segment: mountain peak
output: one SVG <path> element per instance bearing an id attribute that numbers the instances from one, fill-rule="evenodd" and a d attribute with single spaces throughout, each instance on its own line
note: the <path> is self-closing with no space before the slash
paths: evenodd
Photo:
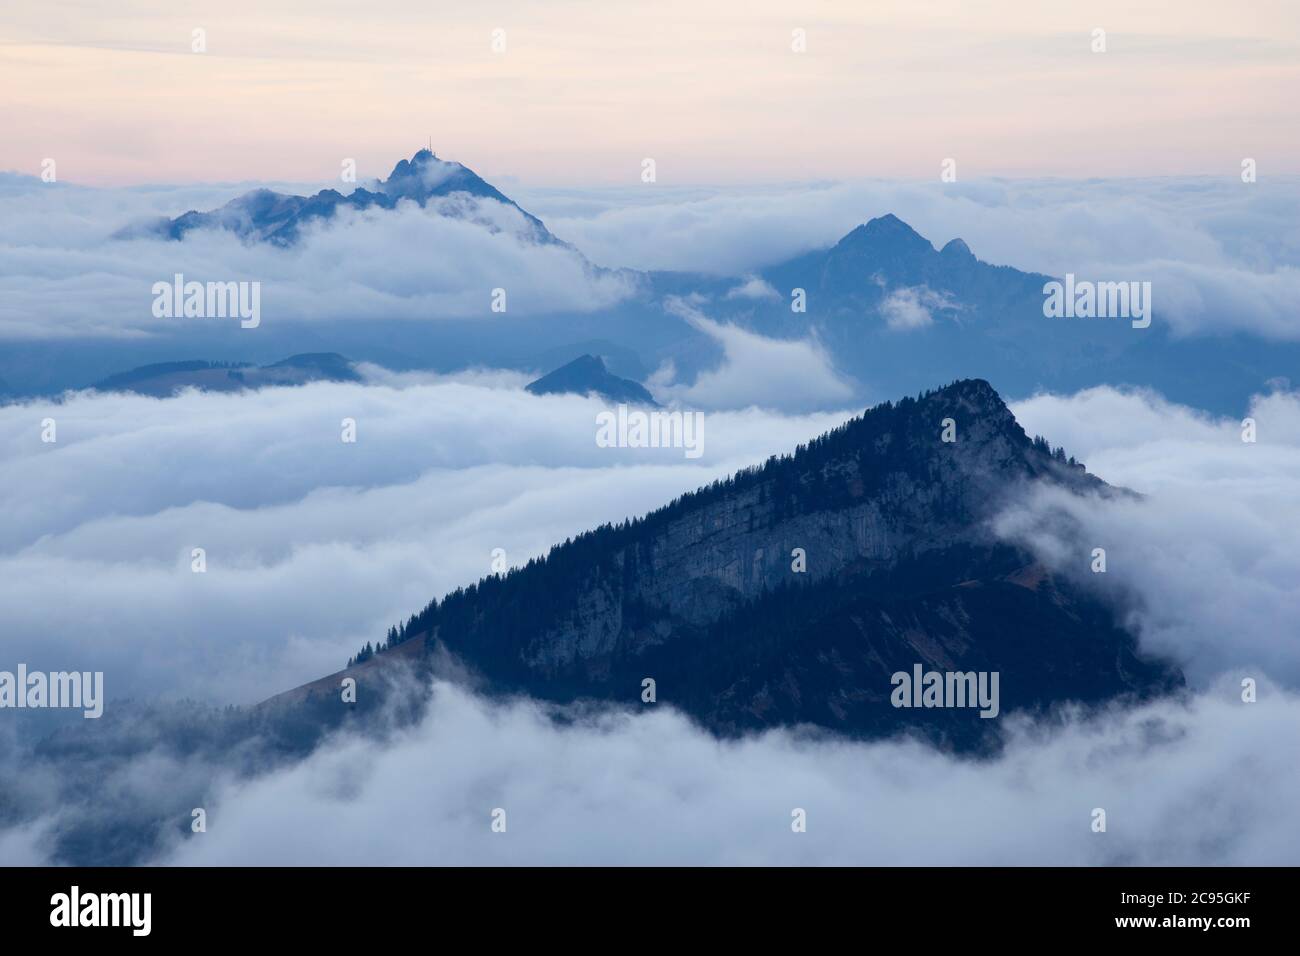
<path id="1" fill-rule="evenodd" d="M 410 176 L 422 174 L 431 167 L 437 168 L 448 167 L 466 169 L 461 164 L 442 161 L 431 149 L 421 148 L 409 159 L 400 159 L 393 168 L 387 179 L 380 181 L 381 186 L 396 181 L 400 181 Z"/>
<path id="2" fill-rule="evenodd" d="M 994 406 L 1009 411 L 1001 396 L 987 380 L 980 378 L 957 379 L 949 385 L 937 389 L 927 394 L 934 396 L 959 396 L 968 400 L 973 400 L 985 405 Z"/>
<path id="3" fill-rule="evenodd" d="M 378 190 L 389 197 L 413 199 L 422 203 L 432 197 L 458 192 L 492 199 L 510 205 L 514 203 L 472 171 L 460 163 L 441 160 L 430 149 L 419 149 L 410 160 L 400 160 L 394 167 L 388 178 L 378 183 Z"/>
<path id="4" fill-rule="evenodd" d="M 836 247 L 870 250 L 874 253 L 906 254 L 913 255 L 933 252 L 933 245 L 905 222 L 893 214 L 889 213 L 872 219 L 857 227 L 840 240 Z"/>
<path id="5" fill-rule="evenodd" d="M 955 238 L 945 244 L 941 251 L 941 255 L 965 258 L 975 258 L 969 247 L 961 238 Z"/>
<path id="6" fill-rule="evenodd" d="M 330 219 L 340 207 L 394 209 L 402 199 L 424 205 L 433 198 L 461 195 L 494 201 L 518 210 L 525 220 L 527 236 L 537 243 L 559 243 L 539 220 L 461 163 L 440 160 L 430 149 L 421 148 L 409 159 L 401 159 L 387 178 L 373 183 L 373 189 L 359 187 L 346 196 L 334 189 L 325 189 L 311 196 L 287 195 L 260 187 L 240 196 L 215 211 L 201 212 L 192 210 L 177 218 L 126 227 L 117 234 L 123 238 L 152 234 L 178 240 L 195 228 L 220 228 L 234 232 L 242 238 L 260 240 L 287 247 L 297 241 L 302 226 L 314 220 Z M 475 212 L 464 204 L 441 204 L 438 213 L 451 217 L 475 219 Z M 481 220 L 492 229 L 491 216 Z"/>
<path id="7" fill-rule="evenodd" d="M 897 235 L 922 237 L 907 223 L 892 213 L 888 213 L 869 220 L 859 228 L 869 235 Z"/>
<path id="8" fill-rule="evenodd" d="M 536 395 L 559 394 L 596 394 L 608 400 L 623 403 L 653 406 L 657 405 L 650 393 L 637 382 L 616 376 L 609 372 L 603 360 L 596 355 L 584 354 L 527 385 L 525 390 Z"/>
<path id="9" fill-rule="evenodd" d="M 900 227 L 910 230 L 911 227 L 893 213 L 887 213 L 881 216 L 873 218 L 864 224 L 867 229 L 895 229 Z"/>
<path id="10" fill-rule="evenodd" d="M 989 522 L 1039 478 L 1075 492 L 1106 489 L 1101 480 L 1056 463 L 1043 444 L 1029 441 L 988 381 L 970 378 L 898 402 L 886 402 L 793 450 L 685 495 L 643 517 L 589 531 L 554 547 L 547 556 L 434 600 L 404 624 L 401 639 L 456 657 L 498 690 L 565 702 L 578 699 L 624 701 L 647 672 L 673 691 L 673 705 L 718 734 L 810 723 L 867 738 L 919 731 L 948 746 L 976 750 L 995 744 L 992 723 L 950 709 L 925 714 L 903 713 L 888 704 L 891 673 L 918 663 L 931 669 L 1015 672 L 1003 690 L 1004 711 L 1044 709 L 1062 700 L 1100 701 L 1125 693 L 1168 689 L 1181 679 L 1173 669 L 1138 657 L 1134 640 L 1088 592 L 1034 564 L 1032 555 L 996 537 Z M 942 438 L 948 417 L 956 421 L 956 439 Z M 790 565 L 792 552 L 808 556 L 805 568 Z M 604 366 L 587 354 L 570 365 Z M 338 682 L 318 681 L 322 700 Z"/>

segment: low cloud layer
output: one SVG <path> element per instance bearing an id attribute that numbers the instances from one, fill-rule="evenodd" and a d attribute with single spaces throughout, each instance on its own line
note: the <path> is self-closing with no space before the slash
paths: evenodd
<path id="1" fill-rule="evenodd" d="M 1041 396 L 1016 405 L 1013 410 L 1029 432 L 1047 435 L 1110 482 L 1143 493 L 1145 499 L 1083 500 L 1042 489 L 1026 506 L 1003 515 L 1001 532 L 1032 547 L 1044 561 L 1101 589 L 1135 594 L 1143 605 L 1131 622 L 1147 650 L 1176 658 L 1193 681 L 1204 682 L 1225 671 L 1264 674 L 1300 689 L 1300 650 L 1294 622 L 1300 621 L 1300 544 L 1294 532 L 1300 525 L 1300 393 L 1280 391 L 1253 399 L 1250 410 L 1256 441 L 1244 442 L 1242 421 L 1212 418 L 1146 393 L 1099 388 L 1068 397 Z M 1083 530 L 1081 542 L 1066 542 L 1050 529 L 1060 513 L 1070 514 Z M 1104 576 L 1091 573 L 1092 548 L 1105 548 L 1108 568 Z"/>
<path id="2" fill-rule="evenodd" d="M 949 295 L 932 290 L 925 286 L 900 288 L 892 291 L 881 301 L 880 310 L 888 327 L 896 332 L 922 328 L 932 325 L 935 319 L 934 312 L 958 309 L 958 304 Z"/>
<path id="3" fill-rule="evenodd" d="M 298 245 L 288 249 L 241 242 L 233 233 L 196 229 L 179 242 L 148 238 L 114 239 L 113 234 L 128 223 L 196 208 L 211 209 L 227 191 L 205 186 L 184 190 L 90 190 L 10 176 L 0 182 L 0 337 L 20 339 L 89 335 L 136 335 L 174 328 L 178 320 L 154 318 L 152 285 L 180 273 L 190 282 L 259 281 L 263 323 L 383 319 L 434 320 L 492 315 L 493 289 L 505 289 L 508 312 L 521 315 L 594 310 L 619 302 L 635 290 L 634 279 L 593 269 L 571 248 L 529 242 L 529 227 L 517 209 L 489 200 L 476 201 L 468 211 L 457 196 L 431 203 L 427 208 L 403 202 L 394 210 L 341 211 L 334 219 L 311 224 Z"/>
<path id="4" fill-rule="evenodd" d="M 713 739 L 662 703 L 652 712 L 607 714 L 560 726 L 533 703 L 488 704 L 454 685 L 438 683 L 427 718 L 383 745 L 364 737 L 339 737 L 298 765 L 246 782 L 215 771 L 208 785 L 208 832 L 175 838 L 161 848 L 156 862 L 183 865 L 604 865 L 925 865 L 1287 865 L 1300 856 L 1300 763 L 1278 758 L 1290 745 L 1300 713 L 1300 700 L 1267 686 L 1259 703 L 1244 705 L 1228 683 L 1183 702 L 1168 701 L 1082 720 L 1066 713 L 1053 728 L 1014 724 L 1005 755 L 988 762 L 954 760 L 918 743 L 863 744 L 780 731 L 726 743 Z M 31 825 L 5 837 L 18 862 L 40 861 L 43 833 Z M 806 812 L 806 833 L 791 831 L 794 810 Z M 1106 812 L 1106 833 L 1091 831 L 1096 808 Z M 505 811 L 505 833 L 492 832 L 493 811 Z"/>
<path id="5" fill-rule="evenodd" d="M 687 459 L 682 449 L 600 448 L 594 442 L 603 402 L 572 396 L 535 397 L 524 392 L 513 373 L 470 373 L 450 378 L 368 372 L 394 385 L 318 384 L 241 394 L 187 393 L 169 401 L 124 394 L 77 393 L 64 402 L 0 406 L 0 506 L 10 518 L 0 531 L 0 606 L 6 608 L 5 659 L 47 668 L 105 670 L 109 696 L 182 694 L 222 703 L 245 703 L 335 670 L 358 648 L 432 599 L 488 573 L 492 549 L 504 547 L 510 564 L 521 564 L 575 532 L 651 510 L 685 491 L 780 452 L 844 420 L 848 412 L 793 416 L 753 411 L 706 413 L 701 458 Z M 41 422 L 55 419 L 58 442 L 41 443 Z M 356 420 L 357 443 L 341 442 L 343 418 Z M 207 572 L 191 572 L 193 548 L 205 549 Z"/>
<path id="6" fill-rule="evenodd" d="M 858 224 L 889 212 L 897 214 L 937 245 L 961 236 L 983 260 L 1058 276 L 1068 273 L 1103 281 L 1150 281 L 1159 320 L 1179 336 L 1244 331 L 1283 341 L 1300 338 L 1292 306 L 1300 294 L 1300 178 L 1262 175 L 1258 183 L 1242 183 L 1233 169 L 1220 179 L 959 181 L 952 183 L 863 181 L 720 189 L 656 187 L 637 191 L 513 189 L 514 197 L 593 262 L 606 267 L 710 272 L 738 277 L 732 298 L 762 298 L 768 293 L 754 272 L 814 248 L 830 246 Z M 267 323 L 391 318 L 425 320 L 489 315 L 493 288 L 506 288 L 511 313 L 589 312 L 615 305 L 638 290 L 632 275 L 590 270 L 580 256 L 560 246 L 539 246 L 520 240 L 523 222 L 516 210 L 483 200 L 473 213 L 498 231 L 415 207 L 348 214 L 310 230 L 300 246 L 289 251 L 244 245 L 228 234 L 195 232 L 182 243 L 109 238 L 129 221 L 216 207 L 254 184 L 96 190 L 41 182 L 31 177 L 0 173 L 0 337 L 53 338 L 88 334 L 137 335 L 161 328 L 151 314 L 151 286 L 180 272 L 197 281 L 261 281 Z"/>
<path id="7" fill-rule="evenodd" d="M 772 339 L 739 327 L 709 319 L 699 306 L 682 298 L 669 299 L 667 309 L 710 338 L 722 348 L 723 358 L 717 367 L 700 372 L 693 384 L 675 382 L 675 370 L 670 366 L 657 370 L 648 383 L 657 395 L 676 403 L 705 408 L 742 408 L 751 406 L 788 411 L 810 411 L 849 404 L 855 393 L 854 385 L 836 371 L 831 355 L 814 339 Z"/>

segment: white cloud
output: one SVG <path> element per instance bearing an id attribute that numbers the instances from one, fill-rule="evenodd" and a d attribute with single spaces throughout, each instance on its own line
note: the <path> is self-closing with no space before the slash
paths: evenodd
<path id="1" fill-rule="evenodd" d="M 790 411 L 809 411 L 851 403 L 855 391 L 852 383 L 835 370 L 831 355 L 814 339 L 772 339 L 734 325 L 714 321 L 705 316 L 694 302 L 674 297 L 667 302 L 668 309 L 717 342 L 723 350 L 722 362 L 714 368 L 701 371 L 692 384 L 675 383 L 673 366 L 661 367 L 648 383 L 656 395 L 671 402 L 702 408 L 740 408 L 753 406 Z"/>
<path id="2" fill-rule="evenodd" d="M 1029 271 L 1151 282 L 1158 320 L 1178 335 L 1246 331 L 1278 339 L 1300 339 L 1292 305 L 1300 294 L 1300 178 L 1275 176 L 1249 186 L 1227 176 L 1211 179 L 965 181 L 951 184 L 872 181 L 719 189 L 658 187 L 652 195 L 613 190 L 524 191 L 516 198 L 594 262 L 607 266 L 708 272 L 742 277 L 734 296 L 766 295 L 754 272 L 814 248 L 829 246 L 868 218 L 893 211 L 938 246 L 954 237 L 964 238 L 979 258 Z M 180 272 L 197 279 L 262 281 L 266 322 L 300 322 L 394 318 L 418 320 L 487 315 L 491 288 L 506 287 L 512 313 L 588 312 L 611 306 L 636 293 L 634 276 L 593 271 L 567 249 L 520 241 L 527 228 L 516 210 L 487 200 L 474 204 L 471 222 L 412 207 L 344 214 L 291 251 L 244 245 L 228 234 L 192 232 L 183 243 L 109 239 L 115 230 L 134 219 L 215 207 L 254 184 L 97 190 L 41 183 L 29 177 L 0 176 L 0 335 L 15 338 L 140 334 L 161 327 L 150 313 L 152 283 Z"/>
<path id="3" fill-rule="evenodd" d="M 847 412 L 796 416 L 749 411 L 709 413 L 701 459 L 685 460 L 679 450 L 599 448 L 594 442 L 600 401 L 574 396 L 531 397 L 516 374 L 481 371 L 394 386 L 327 383 L 242 394 L 186 393 L 168 401 L 126 394 L 73 393 L 64 402 L 0 406 L 0 507 L 8 517 L 0 529 L 0 607 L 7 609 L 3 655 L 12 663 L 105 670 L 109 696 L 182 694 L 223 702 L 248 702 L 335 670 L 359 647 L 430 601 L 487 573 L 492 548 L 503 547 L 513 565 L 584 529 L 651 510 L 677 495 L 806 440 L 847 418 Z M 42 444 L 39 422 L 49 415 L 57 420 L 58 443 Z M 208 572 L 192 574 L 189 555 L 195 546 L 206 549 Z M 357 443 L 340 442 L 342 418 L 357 420 Z"/>
<path id="4" fill-rule="evenodd" d="M 889 328 L 896 331 L 906 331 L 925 327 L 934 323 L 934 311 L 958 309 L 958 305 L 950 295 L 932 290 L 925 286 L 895 288 L 881 301 L 880 310 Z"/>
<path id="5" fill-rule="evenodd" d="M 0 191 L 0 337 L 51 338 L 91 334 L 123 336 L 170 330 L 182 321 L 209 322 L 222 320 L 156 319 L 152 314 L 152 284 L 182 272 L 191 281 L 260 281 L 263 325 L 386 318 L 421 320 L 491 316 L 492 289 L 505 288 L 510 314 L 531 315 L 561 311 L 588 312 L 614 304 L 635 291 L 631 277 L 591 269 L 581 256 L 564 246 L 529 242 L 531 227 L 517 209 L 488 199 L 468 203 L 462 196 L 441 199 L 424 208 L 406 201 L 393 210 L 340 210 L 335 218 L 306 226 L 300 244 L 288 249 L 240 241 L 233 233 L 195 229 L 181 241 L 111 238 L 112 233 L 132 220 L 185 211 L 180 197 L 211 209 L 213 188 L 188 192 L 49 188 L 37 182 Z"/>
<path id="6" fill-rule="evenodd" d="M 249 783 L 227 782 L 214 797 L 213 829 L 174 848 L 161 862 L 204 865 L 707 864 L 892 865 L 1293 864 L 1300 853 L 1300 762 L 1277 758 L 1293 739 L 1300 699 L 1269 693 L 1255 705 L 1242 704 L 1227 684 L 1183 704 L 1163 702 L 1049 728 L 1016 727 L 1004 755 L 989 762 L 957 760 L 921 745 L 891 742 L 868 744 L 779 732 L 724 743 L 702 732 L 666 707 L 642 714 L 607 714 L 566 726 L 553 724 L 529 702 L 489 704 L 449 684 L 439 684 L 427 719 L 386 746 L 367 739 L 342 739 L 292 768 Z M 794 834 L 790 827 L 794 807 L 807 811 L 807 833 Z M 1107 833 L 1090 831 L 1095 806 L 1107 811 Z M 491 811 L 506 810 L 506 833 L 490 832 Z"/>
<path id="7" fill-rule="evenodd" d="M 726 299 L 751 299 L 756 300 L 781 298 L 780 293 L 769 283 L 757 276 L 748 276 L 745 281 L 729 290 L 726 294 Z"/>
<path id="8" fill-rule="evenodd" d="M 1131 622 L 1146 649 L 1176 658 L 1193 681 L 1203 683 L 1226 671 L 1268 675 L 1292 688 L 1300 687 L 1300 645 L 1295 640 L 1294 622 L 1300 619 L 1300 544 L 1294 532 L 1300 525 L 1300 394 L 1283 392 L 1255 398 L 1249 413 L 1257 422 L 1258 442 L 1243 443 L 1241 421 L 1212 418 L 1147 393 L 1097 388 L 1066 397 L 1040 396 L 1014 406 L 1014 413 L 1030 433 L 1041 433 L 1087 463 L 1090 471 L 1147 495 L 1144 499 L 1082 500 L 1045 489 L 1002 518 L 1001 532 L 1030 544 L 1047 561 L 1103 590 L 1133 594 L 1139 603 Z M 1047 519 L 1062 513 L 1071 514 L 1082 530 L 1083 550 L 1061 539 Z M 1092 547 L 1107 549 L 1107 574 L 1095 575 L 1089 569 Z"/>
<path id="9" fill-rule="evenodd" d="M 813 249 L 830 246 L 856 226 L 876 216 L 893 212 L 939 247 L 954 237 L 964 238 L 976 256 L 988 262 L 1056 276 L 1068 274 L 1152 282 L 1158 320 L 1178 334 L 1249 331 L 1277 339 L 1300 339 L 1293 306 L 1300 296 L 1300 177 L 1284 176 L 1243 185 L 1233 169 L 1220 179 L 1200 177 L 1117 180 L 966 180 L 956 183 L 883 181 L 877 180 L 718 189 L 658 187 L 652 196 L 617 190 L 584 193 L 580 204 L 569 191 L 523 193 L 525 203 L 597 263 L 631 268 L 703 271 L 740 277 Z"/>

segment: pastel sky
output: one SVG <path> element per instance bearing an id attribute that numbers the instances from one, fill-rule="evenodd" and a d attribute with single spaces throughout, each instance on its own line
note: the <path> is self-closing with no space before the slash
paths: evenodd
<path id="1" fill-rule="evenodd" d="M 1244 157 L 1256 158 L 1260 175 L 1300 171 L 1300 4 L 1293 0 L 988 0 L 655 0 L 568 0 L 485 2 L 422 0 L 116 0 L 112 3 L 5 0 L 0 27 L 0 168 L 38 175 L 44 158 L 56 159 L 60 180 L 94 184 L 336 178 L 344 158 L 356 158 L 360 177 L 380 175 L 431 137 L 435 151 L 497 180 L 559 185 L 636 183 L 644 157 L 655 158 L 660 183 L 730 183 L 880 176 L 927 180 L 951 156 L 961 177 L 1236 174 Z M 1091 52 L 1095 28 L 1106 30 L 1106 53 Z M 791 50 L 795 29 L 806 30 L 806 53 Z M 191 52 L 195 29 L 205 30 L 206 53 Z M 491 49 L 495 29 L 505 30 L 505 52 Z"/>

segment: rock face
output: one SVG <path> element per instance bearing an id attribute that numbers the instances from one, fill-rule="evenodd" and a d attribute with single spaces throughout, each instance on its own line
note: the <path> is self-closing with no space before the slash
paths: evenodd
<path id="1" fill-rule="evenodd" d="M 613 402 L 653 406 L 657 405 L 650 393 L 637 382 L 616 376 L 609 372 L 601 358 L 590 354 L 582 356 L 527 385 L 526 390 L 534 395 L 565 394 L 597 395 Z"/>
<path id="2" fill-rule="evenodd" d="M 1000 672 L 1001 713 L 1042 709 L 1063 701 L 1097 702 L 1123 694 L 1148 695 L 1178 686 L 1182 677 L 1162 662 L 1142 659 L 1106 604 L 1065 580 L 1055 580 L 1023 552 L 993 538 L 986 523 L 1036 481 L 1052 482 L 1082 495 L 1119 493 L 1041 442 L 1030 440 L 988 383 L 970 379 L 922 396 L 880 406 L 795 451 L 679 499 L 642 519 L 584 534 L 520 569 L 453 593 L 410 619 L 402 633 L 457 656 L 501 689 L 559 701 L 591 697 L 639 706 L 643 678 L 655 679 L 658 700 L 679 707 L 719 733 L 805 722 L 863 737 L 916 729 L 948 746 L 979 749 L 996 741 L 998 720 L 980 719 L 972 709 L 897 709 L 890 704 L 891 674 L 912 669 Z M 956 441 L 942 440 L 949 423 Z"/>

